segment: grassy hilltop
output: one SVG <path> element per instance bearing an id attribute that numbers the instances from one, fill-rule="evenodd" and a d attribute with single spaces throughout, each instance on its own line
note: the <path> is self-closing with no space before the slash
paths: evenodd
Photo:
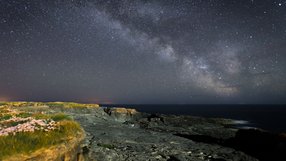
<path id="1" fill-rule="evenodd" d="M 46 103 L 40 102 L 0 102 L 0 160 L 4 160 L 11 156 L 22 155 L 28 155 L 38 150 L 55 146 L 63 143 L 67 143 L 71 138 L 75 138 L 84 133 L 82 129 L 78 123 L 74 121 L 70 117 L 63 113 L 51 112 L 53 109 L 60 108 L 96 108 L 100 106 L 96 104 L 81 104 L 69 102 L 50 102 Z"/>

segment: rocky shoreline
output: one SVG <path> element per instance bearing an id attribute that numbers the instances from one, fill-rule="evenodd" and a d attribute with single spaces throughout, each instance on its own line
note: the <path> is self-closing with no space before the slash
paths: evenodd
<path id="1" fill-rule="evenodd" d="M 263 160 L 268 161 L 284 160 L 285 158 L 283 151 L 285 151 L 285 136 L 270 133 L 262 130 L 254 129 L 245 130 L 232 128 L 233 121 L 228 119 L 216 119 L 186 116 L 141 113 L 134 110 L 128 110 L 112 108 L 98 108 L 96 109 L 87 109 L 79 111 L 72 109 L 65 111 L 81 124 L 87 135 L 83 147 L 83 151 L 85 160 L 108 161 L 118 161 L 122 160 L 131 161 L 144 161 L 148 160 L 151 161 L 155 160 L 164 161 L 197 161 L 201 160 L 210 161 L 248 161 Z"/>

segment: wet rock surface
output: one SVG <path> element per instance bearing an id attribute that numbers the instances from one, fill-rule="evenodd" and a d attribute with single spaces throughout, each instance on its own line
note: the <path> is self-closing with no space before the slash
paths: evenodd
<path id="1" fill-rule="evenodd" d="M 123 110 L 118 110 L 102 108 L 93 109 L 76 110 L 72 109 L 64 112 L 69 114 L 82 125 L 86 133 L 86 137 L 85 142 L 82 146 L 85 160 L 104 161 L 142 161 L 187 161 L 191 160 L 196 161 L 202 160 L 209 161 L 246 161 L 265 160 L 255 153 L 243 148 L 249 140 L 243 140 L 240 136 L 241 130 L 235 129 L 230 126 L 232 120 L 220 119 L 210 119 L 188 116 L 178 116 L 157 114 L 153 115 L 133 111 Z M 272 157 L 274 160 L 280 157 L 281 152 Z M 285 142 L 278 140 L 278 143 L 285 147 Z M 257 145 L 253 143 L 254 148 Z"/>

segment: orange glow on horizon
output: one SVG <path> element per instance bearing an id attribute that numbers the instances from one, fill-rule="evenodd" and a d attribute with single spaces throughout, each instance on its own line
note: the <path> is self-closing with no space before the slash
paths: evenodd
<path id="1" fill-rule="evenodd" d="M 0 102 L 7 102 L 11 100 L 9 97 L 1 96 L 0 97 Z"/>
<path id="2" fill-rule="evenodd" d="M 93 99 L 88 99 L 88 102 L 96 104 L 113 104 L 114 102 L 110 100 L 106 99 L 101 99 L 95 98 L 97 99 L 91 98 Z"/>

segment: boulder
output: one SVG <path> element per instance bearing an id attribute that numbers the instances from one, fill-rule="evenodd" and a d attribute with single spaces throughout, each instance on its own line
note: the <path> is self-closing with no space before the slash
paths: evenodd
<path id="1" fill-rule="evenodd" d="M 124 122 L 132 120 L 139 117 L 137 116 L 141 114 L 134 109 L 118 107 L 116 108 L 105 108 L 104 111 L 116 121 L 120 122 Z"/>

